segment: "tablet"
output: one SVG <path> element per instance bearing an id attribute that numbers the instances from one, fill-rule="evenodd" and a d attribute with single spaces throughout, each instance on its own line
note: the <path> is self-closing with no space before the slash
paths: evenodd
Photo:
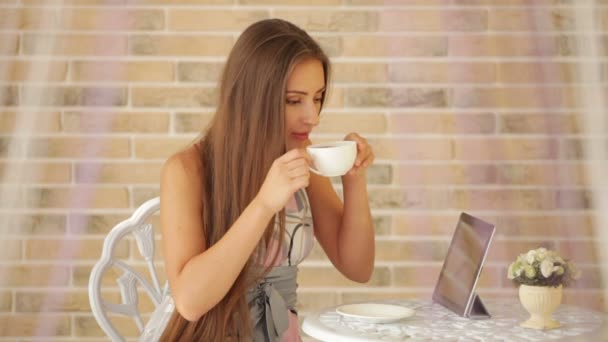
<path id="1" fill-rule="evenodd" d="M 490 316 L 483 304 L 475 292 L 476 286 L 495 231 L 494 225 L 466 213 L 462 213 L 457 225 L 433 293 L 433 301 L 440 304 L 461 316 L 476 319 L 490 318 Z"/>

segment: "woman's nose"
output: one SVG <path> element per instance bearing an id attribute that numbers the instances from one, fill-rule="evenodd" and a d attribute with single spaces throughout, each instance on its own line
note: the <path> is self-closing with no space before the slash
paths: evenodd
<path id="1" fill-rule="evenodd" d="M 308 105 L 306 109 L 304 115 L 304 119 L 305 123 L 309 125 L 314 126 L 318 125 L 320 120 L 319 115 L 319 109 L 314 105 Z"/>

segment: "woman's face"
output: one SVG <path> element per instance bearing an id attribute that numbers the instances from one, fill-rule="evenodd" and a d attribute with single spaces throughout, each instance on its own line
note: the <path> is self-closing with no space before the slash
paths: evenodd
<path id="1" fill-rule="evenodd" d="M 321 62 L 316 59 L 305 59 L 297 64 L 288 79 L 287 84 L 285 109 L 286 135 L 286 142 L 287 150 L 304 147 L 309 143 L 309 134 L 314 127 L 318 125 L 321 102 L 325 88 L 324 70 Z"/>

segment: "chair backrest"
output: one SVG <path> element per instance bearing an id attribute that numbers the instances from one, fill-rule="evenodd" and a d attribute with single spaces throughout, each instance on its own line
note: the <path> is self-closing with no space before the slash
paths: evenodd
<path id="1" fill-rule="evenodd" d="M 101 257 L 91 271 L 89 283 L 89 298 L 92 311 L 99 325 L 113 341 L 121 341 L 125 340 L 111 322 L 108 315 L 110 313 L 129 316 L 133 318 L 140 333 L 144 333 L 144 323 L 138 307 L 138 296 L 137 285 L 140 284 L 157 308 L 166 296 L 170 296 L 167 283 L 161 288 L 154 261 L 155 243 L 153 226 L 147 222 L 151 215 L 159 211 L 160 201 L 158 197 L 149 200 L 141 205 L 132 216 L 113 227 L 104 240 Z M 131 233 L 135 238 L 139 252 L 145 260 L 152 283 L 139 272 L 122 260 L 114 259 L 114 250 L 120 241 Z M 121 296 L 121 304 L 110 303 L 102 298 L 101 291 L 103 275 L 113 267 L 122 271 L 122 275 L 118 277 L 117 281 Z"/>

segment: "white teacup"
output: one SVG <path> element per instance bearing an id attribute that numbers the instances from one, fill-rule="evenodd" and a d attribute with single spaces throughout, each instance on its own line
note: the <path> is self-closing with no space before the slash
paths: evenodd
<path id="1" fill-rule="evenodd" d="M 335 142 L 322 143 L 313 145 L 307 147 L 307 151 L 313 159 L 313 165 L 309 168 L 313 172 L 323 176 L 330 177 L 341 176 L 347 173 L 353 166 L 356 158 L 357 150 L 355 141 L 337 141 Z"/>

